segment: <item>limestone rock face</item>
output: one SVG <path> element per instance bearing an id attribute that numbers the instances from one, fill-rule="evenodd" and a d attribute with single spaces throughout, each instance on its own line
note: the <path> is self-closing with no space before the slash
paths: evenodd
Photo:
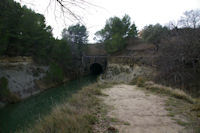
<path id="1" fill-rule="evenodd" d="M 149 68 L 144 66 L 140 66 L 136 65 L 136 64 L 132 66 L 133 65 L 117 64 L 112 63 L 108 64 L 108 65 L 105 73 L 100 76 L 100 80 L 110 82 L 116 82 L 118 83 L 123 82 L 128 83 L 132 81 L 134 79 L 140 76 L 142 76 L 146 77 L 152 73 L 152 70 Z"/>
<path id="2" fill-rule="evenodd" d="M 8 89 L 13 93 L 17 95 L 22 99 L 26 98 L 30 96 L 40 92 L 40 90 L 38 86 L 36 85 L 36 81 L 41 80 L 45 75 L 48 70 L 48 66 L 41 66 L 34 63 L 30 57 L 15 57 L 13 58 L 1 58 L 0 61 L 0 78 L 3 77 L 7 78 L 8 80 Z"/>

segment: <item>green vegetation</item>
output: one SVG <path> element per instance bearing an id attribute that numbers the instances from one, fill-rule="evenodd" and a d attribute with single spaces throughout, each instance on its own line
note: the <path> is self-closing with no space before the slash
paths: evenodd
<path id="1" fill-rule="evenodd" d="M 137 35 L 137 30 L 135 24 L 131 24 L 131 18 L 127 15 L 126 15 L 121 19 L 117 17 L 112 17 L 108 20 L 107 21 L 105 27 L 101 30 L 96 33 L 97 36 L 101 38 L 100 39 L 99 41 L 104 43 L 106 51 L 111 54 L 117 52 L 121 50 L 126 46 L 128 39 L 133 38 L 135 38 Z"/>
<path id="2" fill-rule="evenodd" d="M 33 56 L 36 58 L 34 59 L 41 58 L 46 58 L 47 53 L 49 49 L 48 45 L 52 45 L 54 40 L 54 39 L 51 32 L 52 30 L 50 26 L 46 26 L 44 16 L 36 13 L 25 6 L 21 7 L 22 6 L 18 3 L 17 3 L 12 0 L 2 0 L 0 4 L 1 11 L 0 14 L 0 43 L 1 41 L 0 50 L 0 55 L 15 56 Z"/>
<path id="3" fill-rule="evenodd" d="M 166 27 L 161 26 L 163 25 L 157 24 L 155 25 L 151 25 L 144 27 L 144 28 L 141 33 L 142 33 L 141 35 L 144 40 L 151 43 L 155 44 L 159 44 L 161 40 L 162 39 L 166 37 L 169 31 L 170 30 Z"/>
<path id="4" fill-rule="evenodd" d="M 26 6 L 22 6 L 18 3 L 13 0 L 2 0 L 0 4 L 0 10 L 1 8 L 0 17 L 0 56 L 7 56 L 11 57 L 22 56 L 32 56 L 35 62 L 40 64 L 51 65 L 50 70 L 48 74 L 48 78 L 50 82 L 52 81 L 59 82 L 65 77 L 69 78 L 73 78 L 78 75 L 80 75 L 79 71 L 81 62 L 81 54 L 85 47 L 86 47 L 88 35 L 87 34 L 87 30 L 85 26 L 79 24 L 70 26 L 67 30 L 64 28 L 62 35 L 63 39 L 55 39 L 52 34 L 52 28 L 46 25 L 44 16 L 40 14 L 36 13 L 32 10 L 27 8 Z M 54 77 L 51 75 L 57 75 Z"/>
<path id="5" fill-rule="evenodd" d="M 198 114 L 200 113 L 200 110 L 193 110 L 193 109 L 198 107 L 199 103 L 197 102 L 193 104 L 186 102 L 184 100 L 171 97 L 170 97 L 166 100 L 166 104 L 165 105 L 167 109 L 168 113 L 168 115 L 172 117 L 172 119 L 176 121 L 176 122 L 182 126 L 184 126 L 187 132 L 199 133 L 200 130 L 199 123 L 200 125 L 199 120 Z"/>
<path id="6" fill-rule="evenodd" d="M 48 82 L 61 83 L 63 82 L 64 78 L 63 72 L 61 68 L 56 64 L 51 64 L 49 70 L 49 72 L 48 72 L 46 77 Z"/>
<path id="7" fill-rule="evenodd" d="M 8 81 L 5 77 L 1 77 L 3 78 L 0 78 L 0 100 L 6 102 L 11 103 L 15 103 L 19 101 L 20 100 L 19 97 L 15 94 L 11 93 L 9 89 L 8 88 Z"/>
<path id="8" fill-rule="evenodd" d="M 76 46 L 78 49 L 80 53 L 84 47 L 84 45 L 86 45 L 88 41 L 88 35 L 86 27 L 84 25 L 76 24 L 77 25 L 73 25 L 69 27 L 67 28 L 69 29 L 64 28 L 66 29 L 63 29 L 62 34 L 62 38 L 67 41 L 71 43 L 72 44 L 76 44 Z"/>

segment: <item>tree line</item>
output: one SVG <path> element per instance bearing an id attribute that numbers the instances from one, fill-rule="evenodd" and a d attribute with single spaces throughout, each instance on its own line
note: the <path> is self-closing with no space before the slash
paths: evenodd
<path id="1" fill-rule="evenodd" d="M 63 30 L 62 35 L 62 39 L 58 39 L 54 38 L 52 32 L 52 28 L 45 24 L 45 18 L 43 15 L 36 13 L 32 10 L 27 8 L 26 6 L 22 6 L 18 3 L 13 0 L 1 0 L 0 5 L 0 56 L 32 56 L 35 62 L 37 63 L 50 65 L 50 70 L 49 77 L 54 81 L 59 81 L 65 76 L 72 75 L 77 73 L 80 63 L 80 58 L 82 51 L 86 45 L 88 40 L 87 41 L 88 35 L 87 30 L 85 26 L 79 24 L 73 25 L 68 28 Z"/>
<path id="2" fill-rule="evenodd" d="M 174 86 L 180 88 L 197 95 L 200 94 L 200 55 L 200 10 L 192 10 L 190 11 L 186 11 L 180 19 L 176 22 L 170 22 L 168 26 L 163 26 L 159 24 L 146 26 L 141 33 L 141 37 L 146 41 L 152 43 L 156 46 L 157 50 L 157 54 L 158 56 L 155 63 L 157 67 L 159 73 L 155 80 L 164 84 Z"/>

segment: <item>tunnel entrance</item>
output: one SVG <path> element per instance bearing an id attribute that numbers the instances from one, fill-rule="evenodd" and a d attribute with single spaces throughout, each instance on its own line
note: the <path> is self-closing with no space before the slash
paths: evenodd
<path id="1" fill-rule="evenodd" d="M 98 75 L 102 73 L 103 73 L 103 69 L 101 65 L 97 63 L 95 63 L 91 65 L 90 68 L 90 73 L 94 75 Z"/>

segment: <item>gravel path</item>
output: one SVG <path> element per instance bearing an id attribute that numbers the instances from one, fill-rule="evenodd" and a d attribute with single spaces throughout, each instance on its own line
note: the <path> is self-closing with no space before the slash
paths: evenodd
<path id="1" fill-rule="evenodd" d="M 120 84 L 122 85 L 117 85 L 110 88 L 106 89 L 102 92 L 109 96 L 107 96 L 103 97 L 105 104 L 106 104 L 114 108 L 108 109 L 110 110 L 108 114 L 108 116 L 112 118 L 121 121 L 119 122 L 113 122 L 112 126 L 118 129 L 120 133 L 181 133 L 183 129 L 180 125 L 176 124 L 176 122 L 170 118 L 167 114 L 168 113 L 165 109 L 165 98 L 151 94 L 146 94 L 144 91 L 140 90 L 135 86 Z"/>

